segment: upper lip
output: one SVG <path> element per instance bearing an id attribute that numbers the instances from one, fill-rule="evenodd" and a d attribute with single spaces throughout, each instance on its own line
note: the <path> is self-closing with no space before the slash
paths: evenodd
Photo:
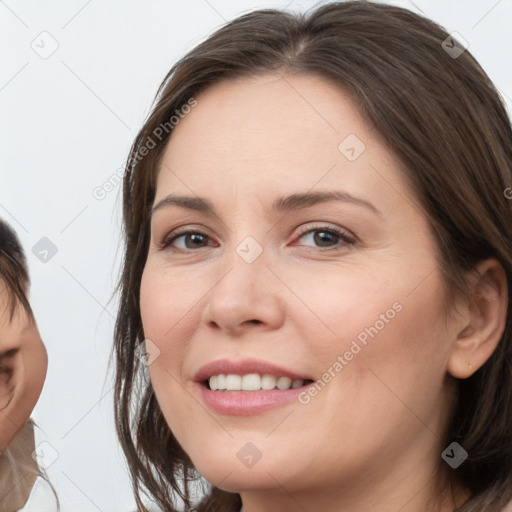
<path id="1" fill-rule="evenodd" d="M 272 363 L 266 361 L 253 359 L 246 359 L 237 361 L 225 359 L 221 359 L 205 364 L 199 369 L 194 376 L 194 381 L 203 382 L 215 375 L 226 374 L 245 375 L 255 373 L 262 375 L 272 375 L 278 377 L 288 377 L 293 380 L 312 380 L 310 377 L 302 375 Z"/>

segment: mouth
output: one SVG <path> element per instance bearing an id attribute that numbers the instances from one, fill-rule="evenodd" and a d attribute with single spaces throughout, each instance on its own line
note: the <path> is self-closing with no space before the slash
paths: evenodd
<path id="1" fill-rule="evenodd" d="M 242 391 L 246 392 L 263 391 L 270 391 L 277 389 L 282 391 L 292 389 L 297 389 L 314 382 L 310 379 L 295 379 L 285 376 L 279 376 L 268 374 L 249 373 L 245 375 L 231 374 L 223 374 L 213 375 L 203 382 L 204 387 L 212 391 Z"/>
<path id="2" fill-rule="evenodd" d="M 220 414 L 235 415 L 248 415 L 257 414 L 295 401 L 298 394 L 315 381 L 311 378 L 264 361 L 249 360 L 239 361 L 220 360 L 205 365 L 196 374 L 194 379 L 204 402 L 211 410 Z"/>

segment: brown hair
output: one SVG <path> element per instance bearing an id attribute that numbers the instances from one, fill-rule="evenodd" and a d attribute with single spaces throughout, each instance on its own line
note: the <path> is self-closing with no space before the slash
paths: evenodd
<path id="1" fill-rule="evenodd" d="M 7 305 L 9 313 L 11 321 L 19 303 L 24 309 L 32 322 L 34 320 L 32 310 L 27 298 L 27 292 L 30 284 L 28 270 L 24 253 L 22 247 L 14 230 L 4 221 L 0 219 L 0 267 L 1 279 L 6 288 L 7 298 Z"/>
<path id="2" fill-rule="evenodd" d="M 116 326 L 114 350 L 116 361 L 115 410 L 119 438 L 128 461 L 138 505 L 145 511 L 140 494 L 144 492 L 166 510 L 176 510 L 175 500 L 179 495 L 187 507 L 194 506 L 189 492 L 192 479 L 200 477 L 170 431 L 159 408 L 145 368 L 135 354 L 144 337 L 139 307 L 139 290 L 150 238 L 149 213 L 154 199 L 159 162 L 171 130 L 164 137 L 156 136 L 164 123 L 189 100 L 216 82 L 266 73 L 289 73 L 314 75 L 338 84 L 353 100 L 403 164 L 403 170 L 434 232 L 440 268 L 448 291 L 466 292 L 464 275 L 483 259 L 495 257 L 505 269 L 509 290 L 512 282 L 512 201 L 506 199 L 504 191 L 512 185 L 512 134 L 509 119 L 498 91 L 467 49 L 455 58 L 442 44 L 449 34 L 437 24 L 407 10 L 389 5 L 353 1 L 327 4 L 303 15 L 273 10 L 260 10 L 242 16 L 222 27 L 175 64 L 159 88 L 153 109 L 131 148 L 124 179 L 124 212 L 125 258 L 120 283 L 120 303 Z M 512 498 L 512 336 L 511 307 L 509 303 L 505 331 L 495 353 L 472 377 L 458 381 L 458 392 L 454 400 L 452 417 L 446 431 L 445 446 L 456 440 L 469 454 L 469 458 L 452 474 L 473 493 L 458 512 L 497 511 Z M 238 510 L 240 496 L 212 488 L 199 508 L 203 510 Z"/>

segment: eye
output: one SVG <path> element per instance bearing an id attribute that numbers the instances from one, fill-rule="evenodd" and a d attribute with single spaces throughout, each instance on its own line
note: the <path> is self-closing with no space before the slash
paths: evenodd
<path id="1" fill-rule="evenodd" d="M 341 246 L 353 245 L 356 241 L 341 229 L 331 226 L 324 226 L 315 228 L 304 228 L 299 235 L 299 239 L 303 239 L 310 243 L 298 244 L 299 245 L 309 245 L 313 244 L 314 247 L 329 249 L 335 249 Z M 197 249 L 201 249 L 208 246 L 215 245 L 207 234 L 199 231 L 189 230 L 178 231 L 171 233 L 159 246 L 160 251 L 168 248 L 179 251 L 185 251 Z"/>
<path id="2" fill-rule="evenodd" d="M 178 250 L 200 249 L 207 246 L 210 239 L 210 237 L 202 232 L 189 230 L 188 231 L 174 232 L 164 240 L 162 244 L 160 244 L 160 249 L 171 247 Z"/>
<path id="3" fill-rule="evenodd" d="M 13 373 L 13 369 L 0 364 L 0 383 L 8 382 L 11 377 Z"/>
<path id="4" fill-rule="evenodd" d="M 14 348 L 1 353 L 0 354 L 0 383 L 7 383 L 13 375 L 15 366 L 12 365 L 15 361 L 15 356 L 19 353 L 19 348 Z M 8 363 L 12 360 L 11 364 Z"/>
<path id="5" fill-rule="evenodd" d="M 305 227 L 299 237 L 299 238 L 311 243 L 316 247 L 330 249 L 335 249 L 341 246 L 353 245 L 356 241 L 345 232 L 338 228 L 331 226 L 321 226 L 323 227 L 309 228 Z M 309 245 L 308 243 L 298 245 Z"/>

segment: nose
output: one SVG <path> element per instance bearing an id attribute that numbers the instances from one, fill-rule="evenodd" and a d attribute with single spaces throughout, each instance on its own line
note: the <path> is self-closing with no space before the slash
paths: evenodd
<path id="1" fill-rule="evenodd" d="M 210 292 L 209 302 L 205 310 L 203 319 L 210 328 L 225 332 L 233 336 L 241 336 L 246 332 L 255 330 L 262 331 L 277 329 L 283 324 L 284 316 L 283 283 L 276 278 L 275 273 L 268 266 L 268 260 L 264 252 L 254 261 L 250 263 L 233 250 L 234 254 L 230 257 L 228 267 Z"/>

